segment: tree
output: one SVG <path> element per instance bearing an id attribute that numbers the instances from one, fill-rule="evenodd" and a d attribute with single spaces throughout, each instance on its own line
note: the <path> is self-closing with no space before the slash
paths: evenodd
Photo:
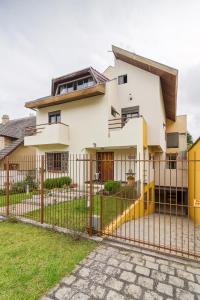
<path id="1" fill-rule="evenodd" d="M 192 135 L 188 132 L 187 133 L 187 145 L 189 149 L 191 147 L 193 143 L 193 139 Z"/>

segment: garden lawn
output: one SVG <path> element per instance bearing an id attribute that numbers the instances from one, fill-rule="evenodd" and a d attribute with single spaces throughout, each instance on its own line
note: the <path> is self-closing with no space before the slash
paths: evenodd
<path id="1" fill-rule="evenodd" d="M 21 193 L 17 194 L 10 194 L 9 199 L 9 201 L 10 205 L 20 203 L 24 200 L 31 198 L 32 194 L 30 193 L 28 194 L 24 193 Z M 6 195 L 1 195 L 0 198 L 0 207 L 6 206 Z"/>
<path id="2" fill-rule="evenodd" d="M 73 270 L 77 263 L 78 263 L 96 247 L 96 242 L 85 240 L 76 240 L 69 236 L 44 229 L 25 224 L 20 223 L 0 222 L 0 262 L 1 267 L 0 276 L 0 300 L 30 300 L 37 299 L 42 295 L 50 288 L 54 286 L 61 278 Z"/>
<path id="3" fill-rule="evenodd" d="M 68 201 L 61 203 L 50 205 L 44 208 L 44 222 L 50 224 L 58 226 L 81 231 L 85 231 L 88 226 L 89 222 L 90 211 L 90 207 L 87 207 L 87 199 L 78 199 L 76 200 Z M 102 228 L 108 225 L 122 213 L 129 206 L 133 203 L 133 200 L 121 198 L 119 198 L 112 196 L 102 196 L 102 203 L 99 195 L 93 196 L 93 215 L 101 216 L 102 220 Z M 31 212 L 25 215 L 25 217 L 40 221 L 41 212 L 40 209 Z"/>

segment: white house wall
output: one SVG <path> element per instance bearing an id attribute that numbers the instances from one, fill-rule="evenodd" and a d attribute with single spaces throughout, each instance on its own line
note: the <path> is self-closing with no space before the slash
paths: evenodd
<path id="1" fill-rule="evenodd" d="M 110 67 L 105 70 L 104 75 L 111 79 L 117 83 L 118 76 L 127 74 L 128 80 L 127 84 L 117 85 L 117 97 L 119 102 L 118 107 L 126 107 L 135 106 L 139 105 L 140 109 L 140 114 L 143 115 L 147 123 L 148 129 L 148 145 L 160 145 L 164 152 L 166 148 L 165 135 L 165 129 L 162 124 L 165 123 L 165 114 L 163 101 L 160 84 L 160 78 L 157 76 L 149 72 L 147 72 L 129 64 L 119 60 L 115 60 L 115 67 Z M 117 99 L 113 98 L 113 101 L 109 100 L 115 105 Z M 129 93 L 131 94 L 133 99 L 131 102 Z"/>

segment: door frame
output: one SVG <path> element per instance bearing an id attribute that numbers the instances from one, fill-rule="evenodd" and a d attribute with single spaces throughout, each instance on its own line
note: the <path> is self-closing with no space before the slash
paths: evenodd
<path id="1" fill-rule="evenodd" d="M 112 151 L 101 151 L 97 152 L 96 153 L 97 168 L 96 166 L 97 173 L 101 174 L 99 176 L 100 181 L 104 182 L 110 180 L 114 180 L 114 152 Z M 106 168 L 111 168 L 110 171 Z M 107 170 L 109 171 L 104 171 Z"/>

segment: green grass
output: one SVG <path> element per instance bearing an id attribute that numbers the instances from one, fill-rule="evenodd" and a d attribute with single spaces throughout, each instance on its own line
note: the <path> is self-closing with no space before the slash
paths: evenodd
<path id="1" fill-rule="evenodd" d="M 77 200 L 69 201 L 52 205 L 47 206 L 44 210 L 44 222 L 62 227 L 64 227 L 81 231 L 85 231 L 89 223 L 90 209 L 87 205 L 87 201 L 84 199 L 79 199 Z M 132 201 L 127 199 L 121 198 L 117 198 L 113 196 L 102 196 L 102 206 L 101 203 L 100 196 L 96 195 L 93 199 L 93 214 L 96 215 L 101 216 L 101 210 L 102 212 L 102 226 L 104 227 L 109 224 L 119 215 L 130 205 L 132 204 Z M 41 212 L 40 209 L 27 214 L 26 213 L 25 217 L 34 219 L 40 222 L 40 216 Z"/>
<path id="2" fill-rule="evenodd" d="M 24 193 L 20 193 L 18 194 L 10 194 L 9 201 L 10 205 L 20 203 L 24 200 L 31 198 L 32 194 L 30 193 L 28 194 Z M 0 198 L 0 207 L 6 206 L 6 195 L 1 195 Z"/>
<path id="3" fill-rule="evenodd" d="M 17 223 L 2 222 L 0 225 L 0 264 L 1 268 L 0 273 L 0 300 L 32 300 L 37 299 L 42 295 L 50 288 L 54 286 L 61 278 L 73 270 L 76 265 L 80 261 L 95 248 L 96 243 L 85 240 L 74 240 L 72 237 L 28 225 Z"/>

